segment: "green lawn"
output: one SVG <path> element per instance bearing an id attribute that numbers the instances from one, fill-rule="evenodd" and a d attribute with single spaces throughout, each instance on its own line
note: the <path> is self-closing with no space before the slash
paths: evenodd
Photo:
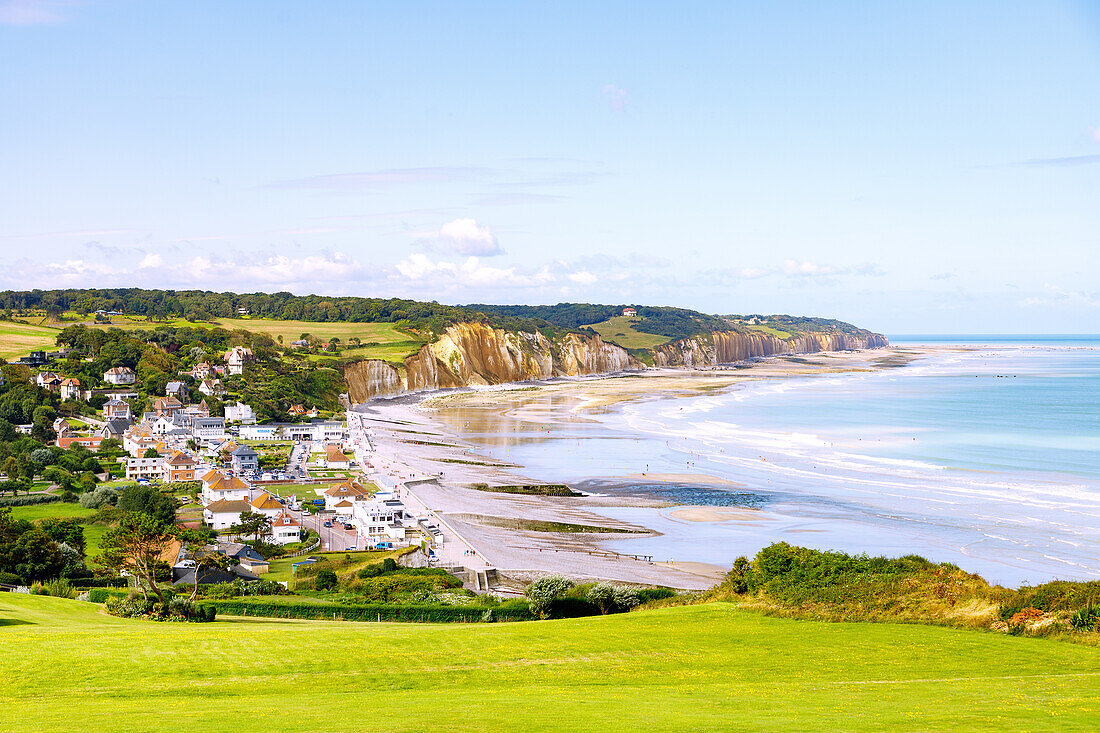
<path id="1" fill-rule="evenodd" d="M 784 340 L 790 338 L 792 334 L 786 331 L 784 331 L 768 326 L 760 324 L 747 326 L 749 329 L 762 332 Z"/>
<path id="2" fill-rule="evenodd" d="M 642 332 L 635 328 L 636 318 L 630 318 L 622 316 L 615 316 L 603 322 L 589 326 L 599 333 L 604 340 L 613 342 L 627 349 L 648 349 L 669 342 L 669 337 Z"/>
<path id="3" fill-rule="evenodd" d="M 95 514 L 95 510 L 82 508 L 78 503 L 70 503 L 57 502 L 53 503 L 27 506 L 12 507 L 12 518 L 32 521 L 47 518 L 80 518 Z"/>
<path id="4" fill-rule="evenodd" d="M 557 731 L 683 731 L 688 730 L 1093 731 L 1100 716 L 1100 650 L 1070 643 L 916 625 L 830 624 L 769 618 L 717 604 L 572 620 L 505 624 L 429 625 L 223 618 L 211 625 L 119 620 L 102 615 L 97 606 L 47 597 L 0 594 L 0 656 L 6 663 L 0 681 L 0 728 L 12 732 L 86 730 L 116 731 L 201 730 L 208 732 L 494 730 Z"/>
<path id="5" fill-rule="evenodd" d="M 0 358 L 11 360 L 26 355 L 35 350 L 51 350 L 56 349 L 56 340 L 59 330 L 51 328 L 4 321 L 0 321 Z"/>

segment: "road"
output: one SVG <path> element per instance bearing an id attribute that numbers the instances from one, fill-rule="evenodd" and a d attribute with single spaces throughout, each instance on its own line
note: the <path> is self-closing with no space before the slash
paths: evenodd
<path id="1" fill-rule="evenodd" d="M 354 530 L 345 530 L 341 527 L 325 527 L 323 522 L 332 515 L 311 515 L 306 511 L 290 512 L 303 528 L 313 530 L 319 534 L 322 544 L 319 550 L 330 551 L 342 551 L 350 549 L 358 549 L 358 533 Z"/>

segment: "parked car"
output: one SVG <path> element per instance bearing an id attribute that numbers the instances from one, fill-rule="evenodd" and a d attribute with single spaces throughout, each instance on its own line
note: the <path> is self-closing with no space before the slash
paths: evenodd
<path id="1" fill-rule="evenodd" d="M 350 523 L 344 523 L 343 527 L 347 530 L 353 530 L 355 526 Z"/>
<path id="2" fill-rule="evenodd" d="M 325 520 L 323 524 L 324 524 L 325 527 L 331 527 L 333 526 L 332 521 L 328 520 Z"/>

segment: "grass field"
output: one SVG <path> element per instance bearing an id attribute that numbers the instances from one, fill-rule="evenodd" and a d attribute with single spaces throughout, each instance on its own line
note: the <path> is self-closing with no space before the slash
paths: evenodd
<path id="1" fill-rule="evenodd" d="M 0 323 L 0 358 L 12 359 L 27 355 L 32 351 L 39 350 L 51 350 L 56 349 L 56 342 L 57 330 L 49 328 L 5 321 Z"/>
<path id="2" fill-rule="evenodd" d="M 791 333 L 768 326 L 760 324 L 747 326 L 749 329 L 765 333 L 769 335 L 774 336 L 780 339 L 787 339 L 791 337 Z"/>
<path id="3" fill-rule="evenodd" d="M 669 342 L 669 337 L 653 334 L 645 333 L 635 328 L 636 319 L 620 316 L 615 316 L 603 322 L 589 326 L 599 333 L 604 340 L 613 342 L 628 349 L 648 349 Z"/>
<path id="4" fill-rule="evenodd" d="M 222 618 L 213 624 L 158 623 L 110 618 L 90 604 L 47 597 L 0 594 L 0 655 L 6 662 L 0 681 L 0 729 L 12 732 L 90 730 L 113 731 L 202 730 L 211 732 L 493 730 L 558 731 L 712 730 L 1095 731 L 1100 709 L 1100 650 L 1082 645 L 916 625 L 830 624 L 769 618 L 717 604 L 572 620 L 506 624 L 430 625 Z"/>
<path id="5" fill-rule="evenodd" d="M 12 507 L 12 518 L 32 521 L 47 518 L 81 518 L 95 514 L 95 510 L 86 509 L 75 503 L 56 502 L 55 503 L 26 506 Z"/>

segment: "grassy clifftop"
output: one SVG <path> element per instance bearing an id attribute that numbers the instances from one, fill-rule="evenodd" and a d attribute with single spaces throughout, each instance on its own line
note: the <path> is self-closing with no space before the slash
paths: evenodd
<path id="1" fill-rule="evenodd" d="M 721 603 L 570 620 L 500 624 L 434 625 L 220 618 L 213 624 L 158 623 L 107 617 L 93 604 L 47 597 L 0 594 L 0 652 L 9 663 L 0 685 L 5 704 L 0 723 L 5 731 L 76 730 L 176 730 L 189 727 L 232 733 L 295 731 L 422 730 L 426 719 L 448 730 L 719 730 L 1092 730 L 1100 703 L 1100 654 L 1085 646 L 918 625 L 821 623 L 768 617 Z"/>

